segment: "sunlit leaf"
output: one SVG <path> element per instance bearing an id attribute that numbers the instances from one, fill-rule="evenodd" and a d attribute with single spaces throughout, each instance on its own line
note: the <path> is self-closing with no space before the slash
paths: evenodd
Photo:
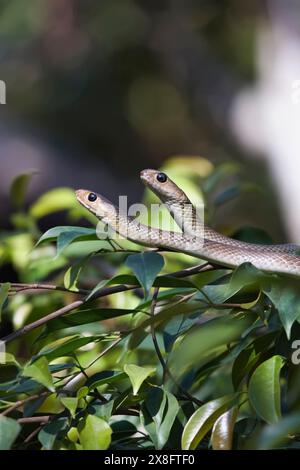
<path id="1" fill-rule="evenodd" d="M 78 428 L 80 440 L 84 450 L 104 450 L 108 448 L 110 444 L 111 440 L 111 435 L 112 431 L 110 427 L 106 421 L 94 415 L 89 415 L 84 419 L 79 422 Z"/>
<path id="2" fill-rule="evenodd" d="M 95 229 L 91 229 L 82 227 L 62 226 L 58 226 L 48 230 L 41 236 L 36 245 L 38 245 L 46 241 L 57 241 L 57 251 L 56 256 L 58 257 L 69 245 L 75 241 L 98 240 Z"/>
<path id="3" fill-rule="evenodd" d="M 30 209 L 30 213 L 33 217 L 38 219 L 54 212 L 73 208 L 77 203 L 73 189 L 61 187 L 53 189 L 45 193 L 32 205 Z"/>
<path id="4" fill-rule="evenodd" d="M 156 371 L 156 367 L 142 367 L 132 364 L 125 364 L 124 368 L 124 372 L 128 375 L 132 384 L 133 390 L 133 394 L 136 396 L 143 382 L 152 374 Z"/>
<path id="5" fill-rule="evenodd" d="M 54 391 L 55 389 L 53 382 L 52 376 L 50 372 L 48 362 L 45 357 L 41 357 L 32 363 L 33 364 L 26 365 L 23 371 L 23 375 L 27 377 L 31 377 L 43 385 L 51 391 Z"/>
<path id="6" fill-rule="evenodd" d="M 212 427 L 218 418 L 220 416 L 230 407 L 235 398 L 234 396 L 228 395 L 208 402 L 200 407 L 189 419 L 184 429 L 182 436 L 182 450 L 195 450 L 203 438 Z"/>
<path id="7" fill-rule="evenodd" d="M 76 411 L 78 404 L 78 398 L 76 397 L 61 397 L 60 400 L 61 402 L 64 406 L 66 408 L 70 411 L 72 417 L 74 418 L 76 413 Z"/>
<path id="8" fill-rule="evenodd" d="M 259 365 L 252 375 L 249 384 L 249 399 L 257 414 L 264 420 L 269 423 L 275 423 L 281 418 L 280 393 L 280 371 L 284 364 L 284 359 L 280 356 L 276 355 Z"/>
<path id="9" fill-rule="evenodd" d="M 233 431 L 238 412 L 238 407 L 234 407 L 222 414 L 215 422 L 213 427 L 211 440 L 212 442 L 212 446 L 214 450 L 232 450 Z"/>

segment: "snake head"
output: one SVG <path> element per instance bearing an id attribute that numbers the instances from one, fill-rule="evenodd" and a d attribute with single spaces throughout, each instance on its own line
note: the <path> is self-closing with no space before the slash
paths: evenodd
<path id="1" fill-rule="evenodd" d="M 187 201 L 187 197 L 181 189 L 168 177 L 166 173 L 157 170 L 151 169 L 146 169 L 140 172 L 140 177 L 144 184 L 148 187 L 164 202 L 168 201 L 185 202 Z"/>
<path id="2" fill-rule="evenodd" d="M 84 189 L 80 189 L 75 192 L 77 200 L 86 208 L 91 212 L 101 219 L 111 215 L 115 212 L 115 208 L 112 203 L 97 193 Z"/>

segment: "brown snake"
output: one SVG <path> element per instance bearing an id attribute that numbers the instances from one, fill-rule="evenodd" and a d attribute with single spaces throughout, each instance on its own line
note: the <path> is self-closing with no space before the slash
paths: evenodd
<path id="1" fill-rule="evenodd" d="M 286 274 L 294 276 L 300 276 L 300 257 L 287 251 L 295 251 L 296 247 L 293 245 L 276 245 L 268 246 L 267 250 L 265 245 L 245 244 L 242 242 L 237 242 L 226 237 L 226 243 L 221 243 L 205 238 L 204 241 L 201 237 L 186 235 L 187 233 L 171 232 L 154 228 L 144 225 L 122 213 L 111 203 L 99 194 L 87 190 L 81 189 L 76 191 L 76 196 L 79 202 L 105 224 L 109 225 L 111 228 L 122 236 L 136 243 L 146 246 L 159 248 L 181 252 L 206 260 L 210 262 L 232 268 L 236 267 L 246 262 L 249 262 L 259 269 L 269 272 L 273 272 Z M 209 234 L 214 233 L 218 233 L 209 229 Z M 218 234 L 221 238 L 224 236 Z M 191 229 L 194 230 L 193 224 Z"/>
<path id="2" fill-rule="evenodd" d="M 208 240 L 244 249 L 253 249 L 261 251 L 283 252 L 293 254 L 300 254 L 300 246 L 293 244 L 277 244 L 269 245 L 243 242 L 226 236 L 221 234 L 204 224 L 197 216 L 197 211 L 187 196 L 165 173 L 151 169 L 147 169 L 140 172 L 140 177 L 144 184 L 148 187 L 160 198 L 179 226 L 186 235 L 196 237 L 201 235 Z"/>

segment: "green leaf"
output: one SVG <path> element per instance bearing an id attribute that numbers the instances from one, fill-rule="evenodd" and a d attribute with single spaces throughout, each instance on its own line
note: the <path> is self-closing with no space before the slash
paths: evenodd
<path id="1" fill-rule="evenodd" d="M 240 165 L 239 165 L 235 162 L 226 162 L 217 166 L 209 175 L 205 180 L 203 184 L 203 188 L 205 192 L 210 192 L 216 188 L 216 186 L 226 178 L 231 175 L 236 174 L 240 171 Z"/>
<path id="2" fill-rule="evenodd" d="M 255 285 L 259 288 L 262 282 L 271 281 L 276 277 L 271 275 L 263 272 L 254 267 L 251 263 L 244 263 L 234 270 L 228 286 L 227 292 L 228 298 L 231 297 L 242 289 L 248 286 Z"/>
<path id="3" fill-rule="evenodd" d="M 21 426 L 20 425 L 16 420 L 3 416 L 0 415 L 0 450 L 9 450 L 17 437 L 21 430 Z"/>
<path id="4" fill-rule="evenodd" d="M 224 204 L 240 195 L 241 189 L 240 185 L 237 185 L 227 188 L 216 196 L 213 202 L 216 207 L 218 207 Z"/>
<path id="5" fill-rule="evenodd" d="M 55 388 L 53 382 L 52 376 L 50 372 L 48 362 L 45 357 L 42 357 L 37 360 L 31 364 L 25 366 L 24 370 L 22 375 L 28 377 L 32 378 L 43 385 L 51 391 L 55 391 Z"/>
<path id="6" fill-rule="evenodd" d="M 31 206 L 30 211 L 30 215 L 37 219 L 61 210 L 71 209 L 77 206 L 77 202 L 73 190 L 69 188 L 62 187 L 53 189 L 45 193 Z"/>
<path id="7" fill-rule="evenodd" d="M 201 441 L 212 427 L 218 418 L 220 416 L 229 408 L 235 399 L 234 395 L 228 395 L 211 401 L 201 406 L 189 419 L 184 429 L 182 436 L 182 450 L 195 450 Z"/>
<path id="8" fill-rule="evenodd" d="M 224 352 L 227 345 L 238 340 L 241 336 L 253 323 L 257 319 L 256 315 L 250 312 L 242 312 L 231 316 L 225 315 L 221 317 L 210 320 L 200 326 L 196 326 L 187 332 L 182 340 L 173 350 L 170 360 L 170 366 L 174 375 L 178 377 L 180 373 L 183 374 L 196 364 L 199 367 L 209 361 L 217 351 Z"/>
<path id="9" fill-rule="evenodd" d="M 56 256 L 58 257 L 72 242 L 77 241 L 83 241 L 98 240 L 97 235 L 95 229 L 91 229 L 82 227 L 70 226 L 58 226 L 50 229 L 43 234 L 38 241 L 36 245 L 37 246 L 41 243 L 46 241 L 50 241 L 57 240 L 57 252 Z"/>
<path id="10" fill-rule="evenodd" d="M 237 389 L 245 376 L 247 376 L 259 362 L 262 362 L 262 356 L 266 359 L 265 355 L 271 353 L 267 350 L 274 342 L 279 333 L 278 331 L 273 331 L 262 336 L 256 339 L 250 344 L 246 347 L 240 351 L 233 364 L 232 369 L 232 382 L 235 389 Z"/>
<path id="11" fill-rule="evenodd" d="M 84 386 L 79 389 L 78 390 L 76 394 L 77 394 L 77 399 L 79 400 L 87 396 L 89 392 L 89 388 L 86 386 Z"/>
<path id="12" fill-rule="evenodd" d="M 106 371 L 99 372 L 92 376 L 87 380 L 86 384 L 89 390 L 92 390 L 102 385 L 109 384 L 120 381 L 126 379 L 128 380 L 127 374 L 123 372 L 106 370 Z"/>
<path id="13" fill-rule="evenodd" d="M 143 423 L 151 438 L 154 444 L 156 449 L 162 449 L 168 440 L 175 419 L 179 410 L 179 405 L 176 398 L 172 394 L 157 387 L 151 389 L 149 394 L 142 407 L 142 412 Z"/>
<path id="14" fill-rule="evenodd" d="M 250 402 L 258 415 L 264 420 L 269 423 L 275 423 L 281 418 L 280 399 L 280 371 L 284 364 L 284 359 L 280 356 L 276 355 L 259 365 L 252 375 L 250 380 L 248 393 Z"/>
<path id="15" fill-rule="evenodd" d="M 222 192 L 215 197 L 214 203 L 216 207 L 218 207 L 231 200 L 234 199 L 242 193 L 245 192 L 261 192 L 262 190 L 260 186 L 252 183 L 243 182 L 245 183 L 239 183 L 230 187 L 227 188 Z"/>
<path id="16" fill-rule="evenodd" d="M 111 400 L 104 403 L 99 403 L 99 400 L 98 402 L 90 403 L 88 409 L 90 414 L 95 415 L 98 417 L 103 419 L 108 422 L 111 418 L 114 406 L 114 400 Z"/>
<path id="17" fill-rule="evenodd" d="M 64 233 L 75 233 L 79 236 L 92 235 L 96 236 L 96 232 L 95 229 L 91 229 L 82 227 L 72 226 L 57 226 L 50 229 L 43 234 L 38 241 L 37 244 L 38 245 L 44 241 L 51 241 L 56 239 L 61 235 Z"/>
<path id="18" fill-rule="evenodd" d="M 226 294 L 222 300 L 224 301 L 231 297 L 239 291 L 244 288 L 251 285 L 255 285 L 264 292 L 264 293 L 272 302 L 277 310 L 278 310 L 279 316 L 284 327 L 288 338 L 290 338 L 291 328 L 293 324 L 299 317 L 300 320 L 300 295 L 298 281 L 293 279 L 278 275 L 265 273 L 257 269 L 249 263 L 244 263 L 233 272 L 232 277 L 228 286 Z"/>
<path id="19" fill-rule="evenodd" d="M 143 287 L 145 291 L 145 296 L 147 297 L 155 279 L 158 273 L 160 272 L 164 265 L 164 260 L 162 256 L 157 253 L 153 252 L 143 252 L 145 253 L 136 254 L 128 256 L 126 263 L 127 266 L 132 269 L 132 270 Z"/>
<path id="20" fill-rule="evenodd" d="M 84 450 L 105 450 L 109 447 L 111 440 L 111 435 L 112 431 L 110 427 L 106 421 L 94 415 L 88 415 L 87 417 L 79 422 L 78 428 L 80 440 Z"/>
<path id="21" fill-rule="evenodd" d="M 0 322 L 1 320 L 1 315 L 3 307 L 8 297 L 9 292 L 10 288 L 10 283 L 2 283 L 4 284 L 0 284 Z"/>
<path id="22" fill-rule="evenodd" d="M 288 339 L 290 338 L 292 325 L 298 319 L 300 319 L 300 300 L 299 281 L 282 277 L 283 278 L 274 279 L 271 284 L 265 284 L 263 288 L 264 293 L 268 296 L 278 311 L 281 322 L 286 332 Z"/>
<path id="23" fill-rule="evenodd" d="M 13 204 L 15 208 L 19 210 L 21 209 L 24 203 L 25 198 L 28 185 L 32 176 L 36 175 L 37 174 L 36 170 L 31 172 L 25 173 L 17 176 L 13 181 L 10 190 L 10 197 Z"/>
<path id="24" fill-rule="evenodd" d="M 77 241 L 81 241 L 94 240 L 96 236 L 95 235 L 94 233 L 90 233 L 82 234 L 82 230 L 79 232 L 77 229 L 76 231 L 72 231 L 64 232 L 59 235 L 57 239 L 57 251 L 56 256 L 58 257 L 70 244 L 76 240 Z M 85 231 L 91 230 L 89 229 L 85 229 Z"/>
<path id="25" fill-rule="evenodd" d="M 146 379 L 148 377 L 155 372 L 156 372 L 156 368 L 148 366 L 149 367 L 142 367 L 132 364 L 126 364 L 124 367 L 124 371 L 129 377 L 132 384 L 133 390 L 133 394 L 136 396 L 142 384 Z"/>
<path id="26" fill-rule="evenodd" d="M 86 301 L 88 301 L 92 299 L 98 292 L 100 290 L 108 284 L 108 282 L 106 280 L 102 280 L 92 289 L 86 298 Z"/>
<path id="27" fill-rule="evenodd" d="M 287 442 L 291 440 L 290 437 L 296 434 L 300 433 L 300 412 L 295 412 L 291 414 L 284 417 L 276 423 L 265 426 L 262 430 L 257 437 L 256 442 L 256 448 L 259 450 L 264 450 L 280 448 L 280 446 Z"/>
<path id="28" fill-rule="evenodd" d="M 213 427 L 211 440 L 212 442 L 212 446 L 214 450 L 232 450 L 233 431 L 235 423 L 238 413 L 238 407 L 233 407 L 221 415 L 215 422 Z"/>
<path id="29" fill-rule="evenodd" d="M 95 322 L 127 315 L 128 315 L 135 311 L 130 309 L 124 309 L 96 308 L 94 309 L 80 310 L 77 312 L 66 315 L 66 316 L 55 319 L 49 322 L 46 327 L 46 333 L 48 333 L 62 329 L 74 327 Z M 42 336 L 45 337 L 44 333 Z"/>
<path id="30" fill-rule="evenodd" d="M 63 405 L 70 411 L 72 417 L 75 418 L 77 406 L 78 406 L 78 398 L 76 397 L 61 397 L 60 400 Z"/>
<path id="31" fill-rule="evenodd" d="M 38 436 L 39 441 L 46 450 L 50 450 L 54 447 L 55 441 L 59 438 L 59 434 L 63 431 L 66 431 L 68 427 L 68 418 L 64 417 L 55 418 L 55 419 L 49 423 L 45 425 L 39 433 Z"/>
<path id="32" fill-rule="evenodd" d="M 67 270 L 64 276 L 64 287 L 75 292 L 79 290 L 77 286 L 77 285 L 81 272 L 85 265 L 90 259 L 91 255 L 89 253 L 89 255 L 85 257 L 81 260 L 76 263 Z"/>
<path id="33" fill-rule="evenodd" d="M 65 343 L 57 345 L 52 348 L 46 349 L 39 352 L 37 357 L 43 356 L 47 358 L 49 362 L 58 357 L 67 356 L 73 356 L 73 354 L 77 349 L 98 339 L 98 336 L 91 336 L 89 337 L 76 337 L 66 341 Z"/>

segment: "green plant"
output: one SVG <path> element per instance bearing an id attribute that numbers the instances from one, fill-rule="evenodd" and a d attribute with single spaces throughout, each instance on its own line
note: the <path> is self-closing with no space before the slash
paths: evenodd
<path id="1" fill-rule="evenodd" d="M 59 188 L 41 196 L 28 210 L 24 210 L 24 198 L 29 176 L 24 174 L 13 183 L 12 193 L 16 211 L 12 217 L 13 230 L 1 234 L 0 245 L 1 265 L 12 265 L 18 275 L 20 283 L 2 283 L 0 290 L 1 325 L 12 322 L 14 331 L 5 336 L 6 354 L 1 355 L 0 380 L 0 448 L 37 449 L 191 449 L 297 448 L 300 423 L 298 384 L 300 379 L 300 368 L 291 361 L 292 343 L 299 336 L 300 294 L 298 283 L 287 278 L 263 273 L 246 263 L 233 271 L 203 263 L 194 267 L 193 258 L 173 253 L 146 252 L 124 240 L 122 248 L 114 249 L 109 242 L 98 239 L 94 228 L 84 228 L 73 224 L 81 217 L 94 218 L 77 205 L 71 189 Z M 198 173 L 193 170 L 194 188 L 201 184 L 198 196 L 206 198 L 211 218 L 216 208 L 249 187 L 234 177 L 234 184 L 220 193 L 217 189 L 237 172 L 237 168 L 229 163 L 204 173 L 198 159 Z M 72 225 L 52 228 L 41 236 L 38 226 L 41 218 L 59 210 L 66 210 Z M 168 172 L 180 167 L 180 161 L 170 160 Z M 191 174 L 179 170 L 182 178 L 190 182 Z M 252 230 L 249 238 L 261 234 Z"/>

